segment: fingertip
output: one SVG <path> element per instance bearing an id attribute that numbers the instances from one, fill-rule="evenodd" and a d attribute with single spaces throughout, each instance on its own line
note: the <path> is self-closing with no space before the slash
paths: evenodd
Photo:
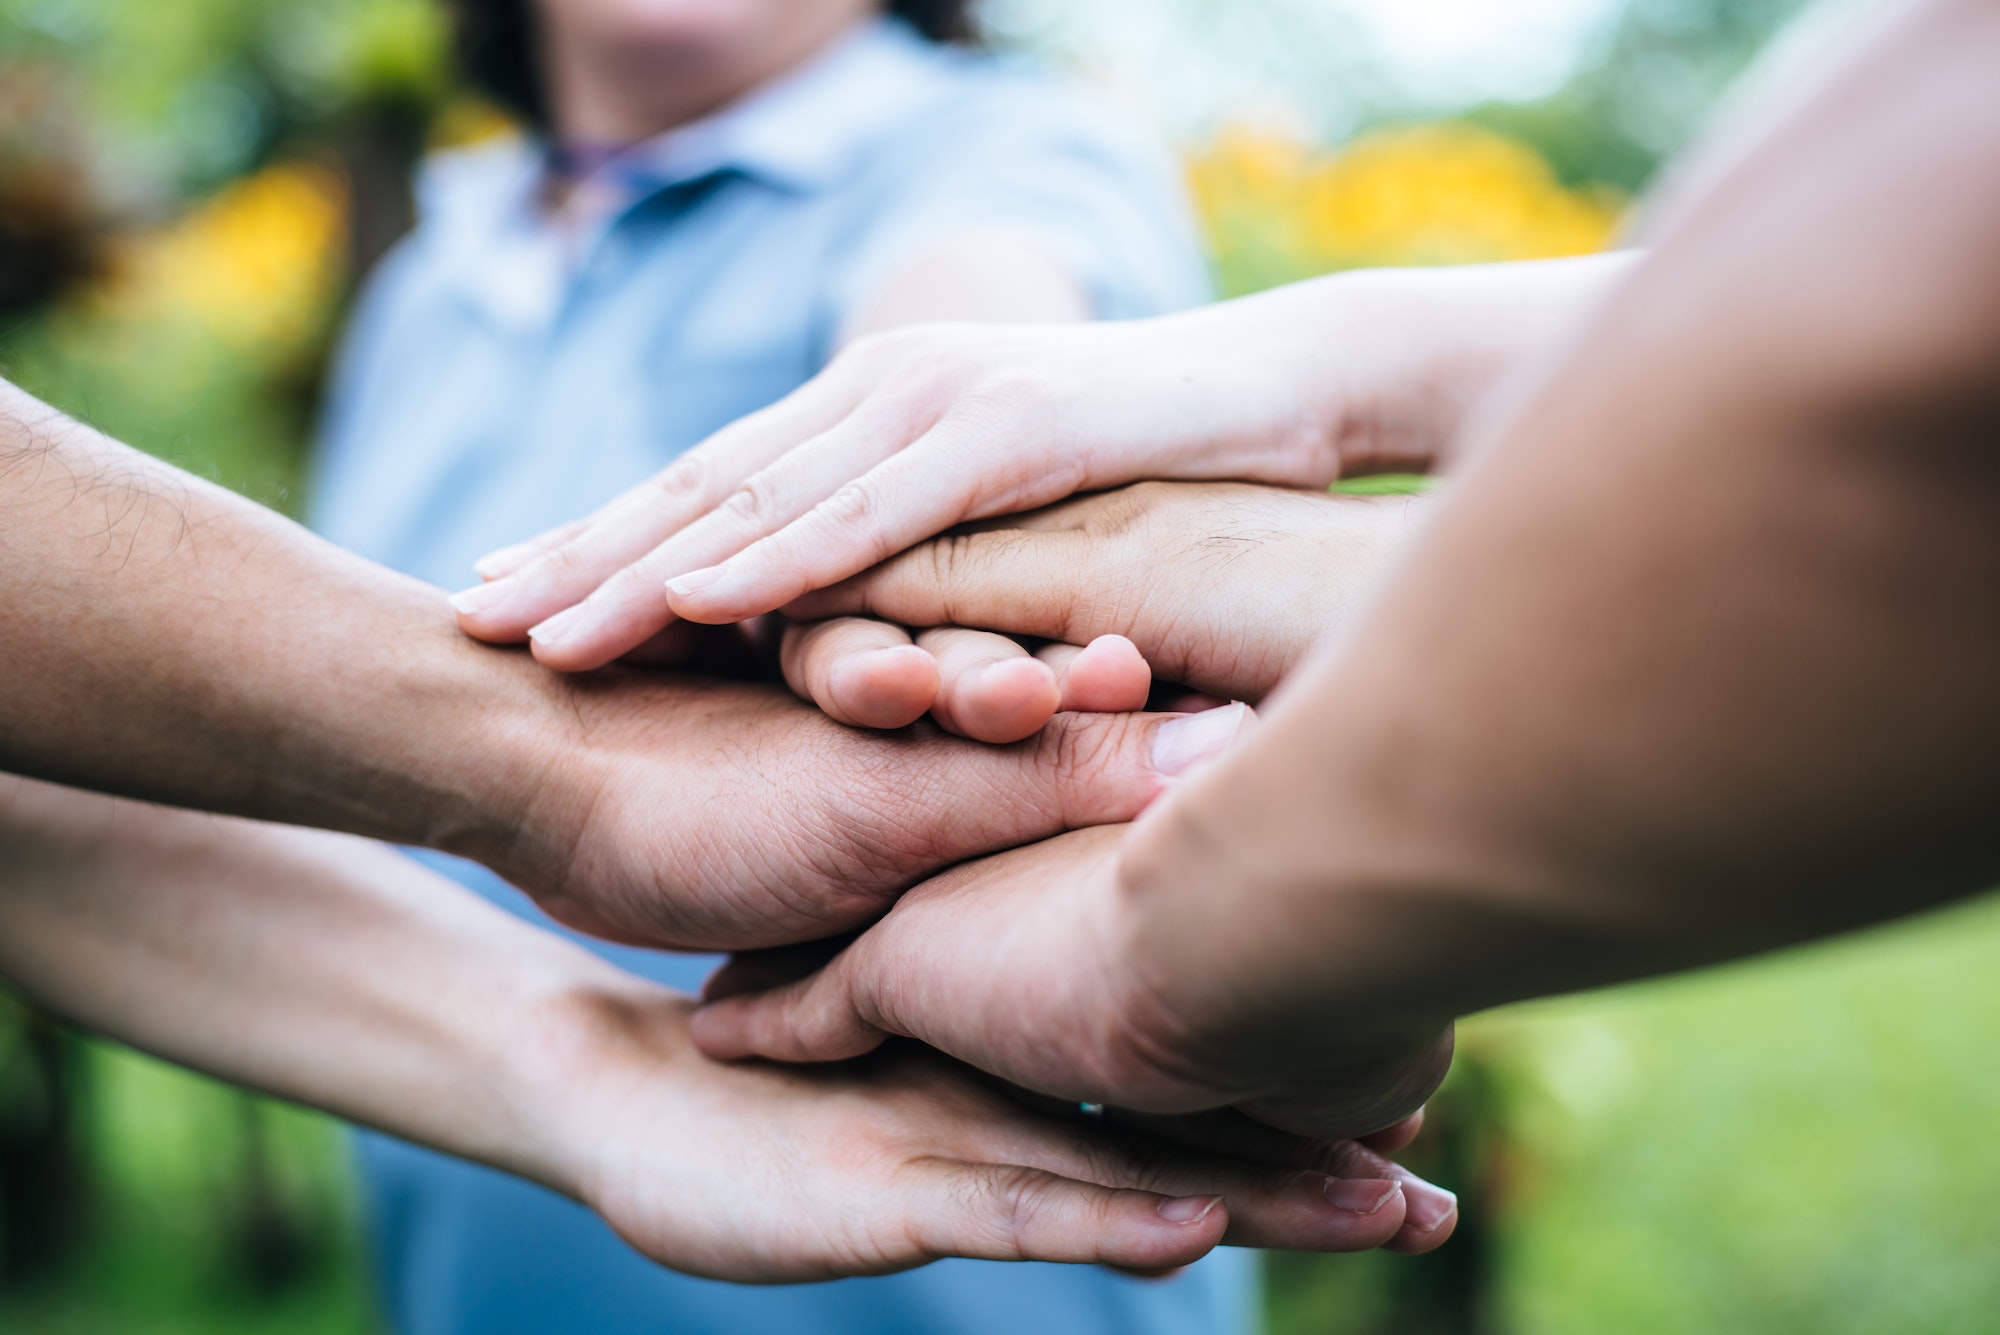
<path id="1" fill-rule="evenodd" d="M 520 543 L 503 547 L 480 557 L 472 563 L 472 568 L 485 580 L 497 580 L 517 570 L 533 557 L 536 549 L 533 543 Z"/>
<path id="2" fill-rule="evenodd" d="M 935 705 L 941 683 L 936 659 L 913 643 L 869 650 L 849 656 L 833 668 L 827 679 L 828 700 L 821 703 L 830 715 L 855 726 L 885 729 L 901 728 L 914 722 Z"/>
<path id="3" fill-rule="evenodd" d="M 668 606 L 681 618 L 705 624 L 730 624 L 772 612 L 789 603 L 806 591 L 801 583 L 754 570 L 742 561 L 734 559 L 666 581 L 665 589 Z"/>
<path id="4" fill-rule="evenodd" d="M 1403 1184 L 1406 1207 L 1403 1225 L 1384 1246 L 1395 1253 L 1413 1255 L 1426 1253 L 1444 1244 L 1455 1230 L 1460 1215 L 1456 1194 L 1419 1179 L 1409 1178 Z"/>
<path id="5" fill-rule="evenodd" d="M 1141 1191 L 1118 1192 L 1126 1201 L 1131 1235 L 1107 1240 L 1107 1255 L 1102 1262 L 1144 1276 L 1157 1276 L 1196 1262 L 1223 1242 L 1231 1222 L 1227 1201 L 1220 1195 L 1172 1197 Z"/>
<path id="6" fill-rule="evenodd" d="M 954 685 L 950 706 L 951 724 L 965 736 L 984 742 L 1002 744 L 1020 741 L 1035 734 L 1055 715 L 1061 704 L 1061 691 L 1052 669 L 1035 658 L 1021 657 L 988 663 L 962 675 Z"/>
<path id="7" fill-rule="evenodd" d="M 705 1003 L 692 1012 L 689 1022 L 689 1034 L 696 1048 L 712 1059 L 723 1061 L 737 1061 L 756 1055 L 747 1042 L 747 1034 L 742 1022 L 746 1008 L 744 1004 L 729 998 Z"/>
<path id="8" fill-rule="evenodd" d="M 1112 634 L 1095 638 L 1068 662 L 1060 677 L 1061 709 L 1090 712 L 1130 712 L 1145 709 L 1152 686 L 1151 668 L 1134 643 L 1125 636 Z"/>
<path id="9" fill-rule="evenodd" d="M 518 581 L 503 579 L 482 583 L 452 594 L 447 599 L 461 630 L 472 637 L 491 642 L 518 642 L 523 636 L 521 629 L 508 615 L 513 609 L 519 594 Z"/>

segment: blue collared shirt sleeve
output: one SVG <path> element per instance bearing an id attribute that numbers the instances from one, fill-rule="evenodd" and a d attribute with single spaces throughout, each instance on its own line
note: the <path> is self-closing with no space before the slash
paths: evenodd
<path id="1" fill-rule="evenodd" d="M 1181 173 L 1165 148 L 1086 94 L 1034 78 L 998 74 L 983 94 L 951 109 L 924 128 L 922 150 L 899 153 L 873 225 L 840 260 L 831 287 L 836 325 L 920 253 L 967 232 L 1000 232 L 1018 237 L 1055 261 L 1084 291 L 1097 319 L 1137 318 L 1183 309 L 1210 299 L 1211 286 Z"/>

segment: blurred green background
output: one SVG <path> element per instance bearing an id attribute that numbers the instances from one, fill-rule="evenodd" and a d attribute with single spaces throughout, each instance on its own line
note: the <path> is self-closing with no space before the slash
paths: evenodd
<path id="1" fill-rule="evenodd" d="M 2000 1329 L 2000 1061 L 2000 904 L 1986 902 L 1891 930 L 1726 970 L 1481 1017 L 1465 1027 L 1460 1060 L 1412 1162 L 1462 1193 L 1465 1224 L 1453 1245 L 1430 1257 L 1271 1258 L 1274 1332 L 1974 1332 Z M 423 0 L 0 0 L 0 373 L 129 441 L 286 510 L 292 508 L 328 347 L 356 278 L 408 223 L 408 168 L 423 151 L 505 128 L 453 88 L 443 19 Z M 1226 292 L 1361 264 L 1457 262 L 1579 253 L 1608 245 L 1663 158 L 1691 138 L 1799 0 L 1380 0 L 1124 0 L 1094 29 L 1077 8 L 995 0 L 994 33 L 1110 85 L 1181 144 Z M 15 1335 L 97 1332 L 365 1332 L 374 1329 L 339 1129 L 63 1029 L 0 994 L 0 1330 Z M 1502 94 L 1479 56 L 1431 59 L 1392 39 L 1429 13 L 1434 26 L 1511 24 L 1526 85 Z M 1330 33 L 1323 66 L 1297 34 Z M 1212 93 L 1196 115 L 1181 91 L 1199 85 Z M 1197 81 L 1188 61 L 1228 65 Z"/>

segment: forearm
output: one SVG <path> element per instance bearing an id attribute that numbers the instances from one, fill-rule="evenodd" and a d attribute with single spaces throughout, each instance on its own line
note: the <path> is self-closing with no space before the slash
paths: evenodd
<path id="1" fill-rule="evenodd" d="M 1245 978 L 1269 979 L 1273 1006 L 1312 1005 L 1361 1040 L 1408 1035 L 1490 1004 L 1730 957 L 1902 914 L 2000 881 L 1991 794 L 2000 790 L 2000 627 L 1987 610 L 2000 579 L 2000 323 L 1967 276 L 1988 267 L 2000 196 L 1973 166 L 1992 150 L 1992 124 L 1947 145 L 1932 130 L 1988 76 L 1978 63 L 2000 36 L 1976 5 L 1938 5 L 1683 221 L 1488 440 L 1366 617 L 1269 709 L 1260 735 L 1146 817 L 1126 871 L 1146 968 L 1175 979 L 1209 979 L 1216 1010 Z M 1918 219 L 1895 203 L 1915 196 L 1952 201 Z"/>
<path id="2" fill-rule="evenodd" d="M 680 1000 L 628 977 L 557 938 L 519 923 L 389 850 L 357 839 L 188 813 L 21 780 L 7 780 L 0 810 L 0 974 L 41 1003 L 88 1027 L 180 1063 L 577 1193 L 585 1176 L 567 1120 L 575 1113 L 568 1092 L 626 1017 L 652 1015 L 657 1062 L 677 1059 Z"/>
<path id="3" fill-rule="evenodd" d="M 320 825 L 442 847 L 468 847 L 518 824 L 528 736 L 548 729 L 552 688 L 523 661 L 464 641 L 437 591 L 335 549 L 275 514 L 109 440 L 0 382 L 0 608 L 6 624 L 0 643 L 0 766 L 65 783 L 264 819 Z"/>

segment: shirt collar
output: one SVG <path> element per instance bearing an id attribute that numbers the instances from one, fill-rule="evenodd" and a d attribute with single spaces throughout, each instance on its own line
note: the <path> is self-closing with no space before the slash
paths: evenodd
<path id="1" fill-rule="evenodd" d="M 926 42 L 899 21 L 879 17 L 864 23 L 804 64 L 707 117 L 666 132 L 614 158 L 602 168 L 642 195 L 725 171 L 740 172 L 779 186 L 809 192 L 835 185 L 883 133 L 934 100 L 949 82 L 949 66 L 956 57 Z"/>
<path id="2" fill-rule="evenodd" d="M 420 211 L 453 283 L 472 304 L 503 324 L 524 329 L 546 325 L 575 269 L 617 217 L 661 191 L 728 171 L 804 195 L 830 188 L 846 177 L 884 133 L 936 102 L 952 85 L 955 63 L 965 58 L 931 45 L 898 20 L 872 19 L 798 67 L 707 117 L 663 133 L 607 161 L 579 182 L 564 226 L 555 228 L 541 202 L 548 156 L 540 146 L 518 137 L 438 155 L 423 166 L 418 187 Z"/>

